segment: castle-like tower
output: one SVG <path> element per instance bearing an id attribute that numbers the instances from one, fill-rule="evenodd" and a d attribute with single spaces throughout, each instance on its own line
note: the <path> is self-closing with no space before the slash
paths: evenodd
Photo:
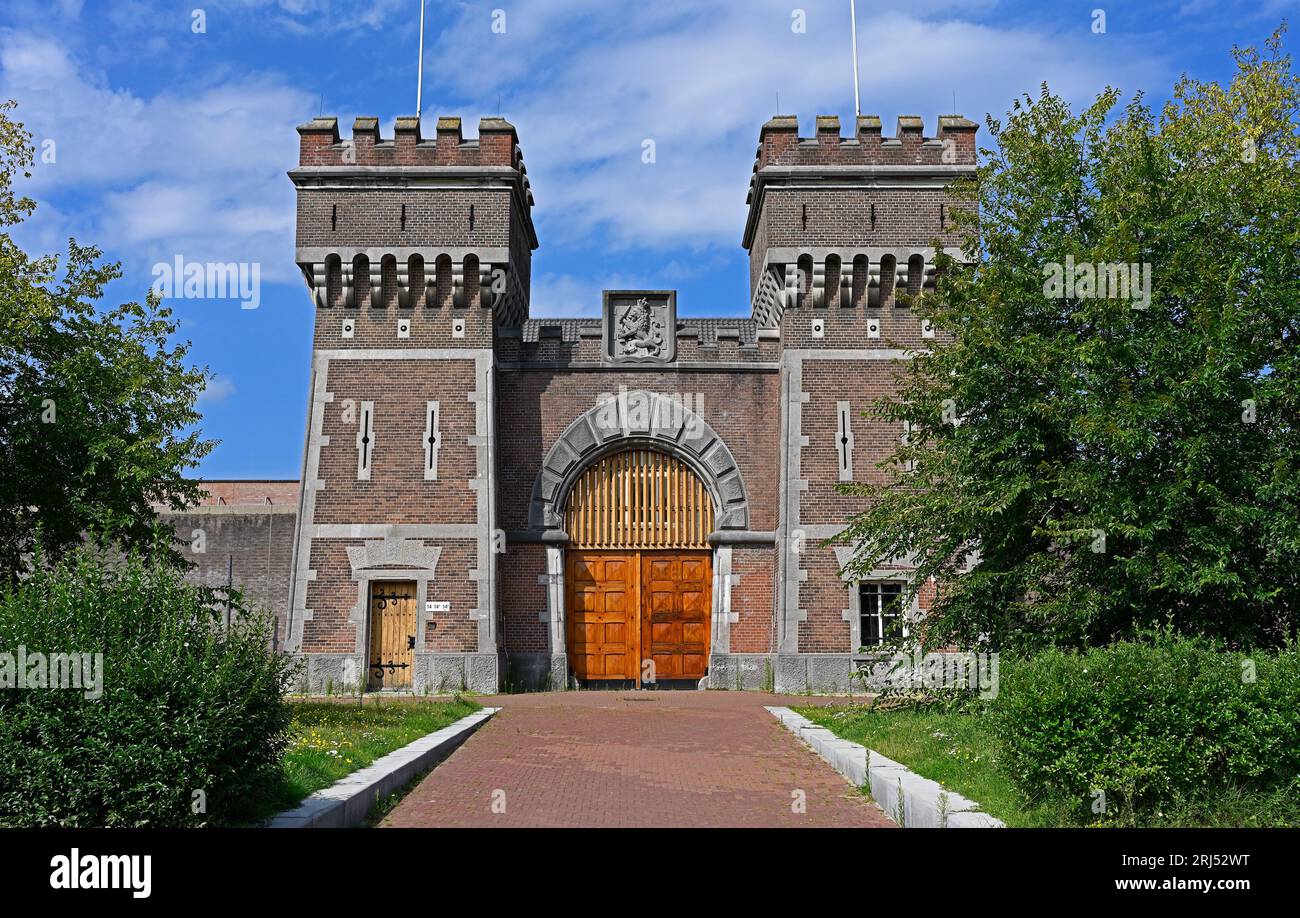
<path id="1" fill-rule="evenodd" d="M 836 490 L 841 482 L 871 478 L 905 433 L 862 417 L 910 355 L 936 335 L 906 304 L 933 286 L 933 239 L 956 252 L 947 184 L 975 169 L 974 123 L 941 117 L 936 138 L 924 138 L 920 118 L 899 118 L 897 137 L 883 138 L 879 118 L 859 117 L 854 137 L 842 138 L 838 118 L 818 117 L 816 137 L 801 140 L 796 119 L 778 116 L 762 127 L 743 242 L 750 255 L 752 310 L 750 318 L 681 319 L 673 291 L 606 291 L 600 318 L 549 320 L 528 315 L 533 199 L 515 128 L 502 119 L 482 119 L 477 140 L 464 140 L 459 119 L 440 118 L 435 139 L 423 139 L 417 118 L 398 118 L 393 140 L 380 139 L 377 118 L 357 118 L 351 139 L 341 140 L 335 118 L 300 126 L 296 257 L 316 306 L 310 403 L 284 644 L 304 657 L 310 689 L 499 690 L 509 685 L 561 688 L 579 681 L 701 683 L 714 688 L 841 688 L 894 612 L 887 599 L 909 573 L 902 562 L 850 583 L 839 574 L 847 553 L 819 547 L 861 506 Z"/>

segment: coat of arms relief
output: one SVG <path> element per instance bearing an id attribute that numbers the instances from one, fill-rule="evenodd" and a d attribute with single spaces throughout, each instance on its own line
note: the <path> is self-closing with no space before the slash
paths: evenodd
<path id="1" fill-rule="evenodd" d="M 651 363 L 670 362 L 675 359 L 676 332 L 675 293 L 671 291 L 664 292 L 640 291 L 631 292 L 607 291 L 605 295 L 605 344 L 604 357 L 607 362 Z"/>

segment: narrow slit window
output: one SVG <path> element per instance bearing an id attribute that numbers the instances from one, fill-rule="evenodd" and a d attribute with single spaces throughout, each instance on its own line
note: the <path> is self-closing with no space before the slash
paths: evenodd
<path id="1" fill-rule="evenodd" d="M 900 438 L 900 445 L 905 448 L 910 444 L 912 433 L 912 424 L 910 420 L 903 420 L 903 432 Z M 914 460 L 908 459 L 903 462 L 904 471 L 911 472 L 915 471 L 916 465 Z"/>
<path id="2" fill-rule="evenodd" d="M 374 415 L 374 402 L 364 400 L 361 404 L 356 443 L 358 452 L 358 464 L 357 479 L 366 481 L 370 481 L 374 449 L 373 419 Z"/>
<path id="3" fill-rule="evenodd" d="M 853 436 L 851 422 L 851 410 L 849 401 L 838 401 L 837 406 L 837 438 L 836 443 L 840 481 L 853 481 Z"/>
<path id="4" fill-rule="evenodd" d="M 438 455 L 441 443 L 441 438 L 439 426 L 440 420 L 440 403 L 436 401 L 428 401 L 426 409 L 426 426 L 423 438 L 423 444 L 425 459 L 424 479 L 429 481 L 438 480 Z"/>

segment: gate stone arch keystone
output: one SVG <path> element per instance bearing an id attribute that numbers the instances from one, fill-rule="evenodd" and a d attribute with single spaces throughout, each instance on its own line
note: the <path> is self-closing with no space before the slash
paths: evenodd
<path id="1" fill-rule="evenodd" d="M 724 441 L 701 416 L 684 405 L 680 400 L 644 390 L 628 390 L 602 401 L 570 424 L 548 452 L 534 483 L 529 518 L 532 529 L 560 529 L 563 525 L 563 507 L 569 491 L 583 470 L 599 457 L 633 447 L 652 447 L 680 459 L 696 472 L 710 489 L 715 503 L 715 525 L 718 530 L 745 530 L 749 528 L 748 498 L 739 467 Z"/>

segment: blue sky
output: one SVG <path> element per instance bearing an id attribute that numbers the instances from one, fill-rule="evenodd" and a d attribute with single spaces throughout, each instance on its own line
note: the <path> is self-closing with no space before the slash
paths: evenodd
<path id="1" fill-rule="evenodd" d="M 356 115 L 377 115 L 387 136 L 396 116 L 414 113 L 419 0 L 190 0 L 6 0 L 0 11 L 0 97 L 19 100 L 18 115 L 53 161 L 39 164 L 27 190 L 39 203 L 38 214 L 15 234 L 29 252 L 62 251 L 70 234 L 122 261 L 125 277 L 109 290 L 112 302 L 142 297 L 160 260 L 257 262 L 262 278 L 261 304 L 251 311 L 232 300 L 178 300 L 173 303 L 196 360 L 217 374 L 202 403 L 205 433 L 222 442 L 199 470 L 206 477 L 296 478 L 300 468 L 313 311 L 293 261 L 293 195 L 285 172 L 296 163 L 297 125 L 321 112 L 339 116 L 346 133 Z M 537 201 L 535 213 L 541 245 L 533 262 L 533 316 L 595 315 L 606 287 L 676 288 L 684 315 L 748 315 L 747 276 L 741 242 L 746 192 L 760 125 L 777 110 L 798 115 L 805 134 L 818 113 L 839 114 L 847 132 L 853 111 L 847 0 L 494 0 L 488 3 L 427 1 L 424 100 L 426 133 L 440 114 L 462 116 L 471 136 L 481 115 L 502 114 L 517 126 Z M 980 122 L 1044 81 L 1078 103 L 1110 84 L 1161 102 L 1181 72 L 1208 80 L 1228 77 L 1232 44 L 1259 44 L 1284 17 L 1295 20 L 1300 1 L 1010 2 L 967 0 L 897 4 L 859 0 L 858 15 L 863 111 L 883 116 L 888 135 L 899 114 L 921 114 L 931 134 L 938 114 L 955 110 Z M 645 139 L 656 141 L 656 163 L 641 162 Z M 1093 9 L 1105 10 L 1105 33 L 1093 31 Z M 495 10 L 504 11 L 504 33 L 492 30 Z M 194 31 L 195 11 L 202 10 L 204 31 Z"/>

